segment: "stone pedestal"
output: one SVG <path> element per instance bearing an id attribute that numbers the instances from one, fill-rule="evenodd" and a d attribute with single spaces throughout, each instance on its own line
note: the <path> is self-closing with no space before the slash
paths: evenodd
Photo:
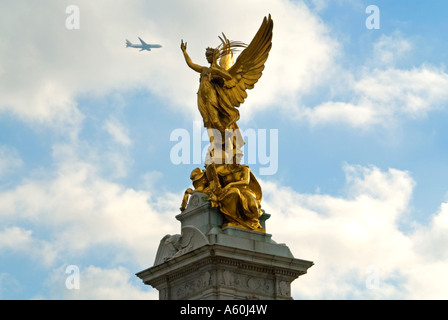
<path id="1" fill-rule="evenodd" d="M 293 280 L 306 273 L 308 268 L 312 266 L 313 262 L 294 258 L 286 244 L 278 244 L 273 241 L 270 234 L 230 227 L 222 228 L 223 222 L 223 217 L 218 208 L 212 208 L 208 201 L 203 200 L 208 196 L 200 193 L 194 193 L 191 197 L 186 210 L 176 217 L 181 223 L 181 235 L 167 235 L 161 240 L 153 266 L 136 274 L 144 283 L 152 286 L 159 290 L 159 300 L 202 300 L 213 299 L 217 300 L 252 299 L 291 299 L 290 285 Z M 263 228 L 269 215 L 265 213 L 260 220 Z"/>

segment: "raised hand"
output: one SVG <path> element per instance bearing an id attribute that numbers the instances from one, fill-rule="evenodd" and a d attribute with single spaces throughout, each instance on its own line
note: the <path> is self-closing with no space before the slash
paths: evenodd
<path id="1" fill-rule="evenodd" d="M 187 43 L 186 42 L 184 43 L 182 39 L 181 41 L 181 46 L 180 47 L 183 52 L 185 52 L 187 48 Z"/>

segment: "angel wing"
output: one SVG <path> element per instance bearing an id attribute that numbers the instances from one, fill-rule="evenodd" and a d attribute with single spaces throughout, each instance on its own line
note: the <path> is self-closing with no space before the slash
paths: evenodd
<path id="1" fill-rule="evenodd" d="M 235 63 L 228 71 L 232 79 L 224 81 L 224 85 L 217 89 L 220 102 L 222 106 L 227 108 L 238 107 L 242 104 L 247 97 L 246 89 L 252 89 L 261 76 L 272 45 L 272 39 L 273 21 L 270 15 L 264 18 L 262 23 L 258 31 L 249 45 L 241 53 L 238 57 Z"/>
<path id="2" fill-rule="evenodd" d="M 219 64 L 223 69 L 228 70 L 234 65 L 233 53 L 237 51 L 238 48 L 246 48 L 247 44 L 244 43 L 239 41 L 232 41 L 227 38 L 223 32 L 222 34 L 223 37 L 219 36 L 219 40 L 220 39 L 222 43 L 218 46 L 218 50 L 220 50 L 220 59 Z"/>
<path id="3" fill-rule="evenodd" d="M 226 37 L 224 33 L 222 33 L 223 37 L 224 38 L 219 37 L 222 42 L 222 47 L 221 51 L 224 52 L 221 54 L 220 63 L 219 61 L 220 66 L 226 70 L 230 69 L 234 64 L 233 53 L 231 49 L 231 47 L 230 40 Z"/>

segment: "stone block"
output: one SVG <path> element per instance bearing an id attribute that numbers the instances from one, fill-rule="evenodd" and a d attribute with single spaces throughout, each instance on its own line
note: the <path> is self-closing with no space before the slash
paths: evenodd
<path id="1" fill-rule="evenodd" d="M 181 234 L 173 235 L 167 235 L 161 240 L 153 266 L 136 274 L 145 284 L 150 285 L 159 290 L 159 298 L 171 300 L 185 299 L 189 300 L 224 299 L 228 300 L 253 299 L 291 299 L 290 285 L 299 276 L 306 274 L 308 268 L 312 266 L 313 262 L 294 258 L 288 247 L 284 244 L 279 244 L 272 240 L 272 235 L 228 226 L 223 228 L 223 215 L 218 208 L 212 208 L 206 198 L 207 194 L 193 193 L 185 210 L 176 216 L 177 220 L 181 222 Z M 264 213 L 261 223 L 264 229 L 270 214 Z"/>

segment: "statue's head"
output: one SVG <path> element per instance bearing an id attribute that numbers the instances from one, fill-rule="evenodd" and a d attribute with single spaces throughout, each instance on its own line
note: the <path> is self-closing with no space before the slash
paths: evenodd
<path id="1" fill-rule="evenodd" d="M 193 170 L 190 176 L 190 178 L 192 181 L 193 186 L 197 189 L 201 187 L 204 188 L 206 188 L 209 183 L 209 182 L 206 176 L 205 171 L 198 168 L 197 168 Z"/>
<path id="2" fill-rule="evenodd" d="M 205 54 L 208 62 L 211 63 L 212 63 L 216 60 L 217 60 L 220 54 L 220 50 L 215 48 L 207 47 L 206 50 Z"/>
<path id="3" fill-rule="evenodd" d="M 197 181 L 204 177 L 204 171 L 199 168 L 195 168 L 191 173 L 190 175 L 190 179 L 193 181 Z"/>

